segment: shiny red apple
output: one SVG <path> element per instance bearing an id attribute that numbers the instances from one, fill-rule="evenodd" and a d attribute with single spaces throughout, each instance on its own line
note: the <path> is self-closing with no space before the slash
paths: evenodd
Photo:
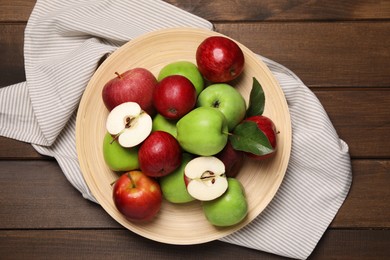
<path id="1" fill-rule="evenodd" d="M 162 202 L 162 193 L 159 185 L 156 180 L 147 176 L 140 171 L 130 171 L 123 174 L 115 183 L 113 189 L 113 199 L 116 207 L 129 221 L 150 221 L 155 217 L 160 210 Z"/>
<path id="2" fill-rule="evenodd" d="M 245 119 L 244 121 L 252 121 L 256 123 L 258 128 L 264 133 L 271 145 L 273 149 L 273 152 L 263 155 L 257 155 L 249 153 L 246 153 L 249 157 L 260 160 L 266 159 L 271 157 L 275 154 L 277 143 L 276 136 L 277 134 L 275 125 L 273 121 L 269 118 L 265 116 L 261 115 L 256 115 L 258 116 L 252 116 Z"/>
<path id="3" fill-rule="evenodd" d="M 182 151 L 180 146 L 178 142 L 175 137 L 168 133 L 163 131 L 156 131 L 151 133 L 141 145 L 138 152 L 138 158 L 141 171 L 148 176 L 153 177 L 161 177 L 167 175 L 173 171 L 180 166 L 182 157 Z"/>
<path id="4" fill-rule="evenodd" d="M 116 77 L 113 78 L 105 84 L 102 91 L 102 95 L 103 101 L 108 110 L 111 111 L 116 106 L 125 102 L 135 102 L 139 104 L 143 110 L 147 112 L 149 115 L 153 115 L 155 111 L 153 106 L 152 99 L 153 94 L 157 81 L 156 77 L 148 70 L 144 68 L 133 68 L 121 74 L 117 73 Z"/>
<path id="5" fill-rule="evenodd" d="M 156 87 L 153 96 L 153 104 L 159 114 L 163 116 L 168 119 L 179 119 L 193 109 L 196 103 L 197 97 L 197 93 L 195 88 L 191 81 L 185 77 L 180 75 L 172 75 L 166 77 L 159 82 Z"/>
<path id="6" fill-rule="evenodd" d="M 212 36 L 205 39 L 198 47 L 196 53 L 196 62 L 199 70 L 206 79 L 212 82 L 228 82 L 238 77 L 243 71 L 245 61 L 243 52 L 236 42 L 226 37 L 220 36 Z"/>

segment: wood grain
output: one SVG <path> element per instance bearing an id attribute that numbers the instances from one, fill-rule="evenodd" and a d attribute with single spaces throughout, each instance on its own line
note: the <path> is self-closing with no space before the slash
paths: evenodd
<path id="1" fill-rule="evenodd" d="M 224 0 L 205 1 L 177 0 L 168 0 L 166 1 L 183 9 L 212 21 L 227 21 L 231 22 L 252 21 L 275 21 L 320 20 L 349 20 L 372 19 L 384 19 L 390 17 L 390 5 L 388 1 L 378 1 L 372 0 L 368 1 L 356 0 L 339 1 L 335 0 L 325 1 L 312 1 L 308 0 L 288 1 L 279 0 L 277 1 L 267 0 L 263 1 L 251 0 L 244 1 Z"/>
<path id="2" fill-rule="evenodd" d="M 231 245 L 218 241 L 192 246 L 175 246 L 158 243 L 145 239 L 125 230 L 111 230 L 0 230 L 0 255 L 6 259 L 34 259 L 38 258 L 53 259 L 78 259 L 82 258 L 105 259 L 131 258 L 152 259 L 217 259 L 276 260 L 289 259 L 263 252 L 242 247 Z M 330 256 L 334 259 L 366 259 L 385 260 L 390 254 L 388 243 L 390 239 L 390 233 L 382 230 L 329 230 L 324 235 L 320 243 L 308 260 L 328 260 Z"/>
<path id="3" fill-rule="evenodd" d="M 390 1 L 363 0 L 329 1 L 298 0 L 292 1 L 279 0 L 249 1 L 221 0 L 205 1 L 180 0 L 165 1 L 213 22 L 217 30 L 242 42 L 255 52 L 281 63 L 297 74 L 315 93 L 323 105 L 341 138 L 348 143 L 352 157 L 353 183 L 347 198 L 309 259 L 390 259 L 390 210 L 388 204 L 390 197 L 390 99 L 390 39 L 388 35 L 390 27 Z M 138 236 L 123 228 L 110 218 L 100 206 L 82 198 L 81 194 L 70 184 L 54 159 L 40 155 L 28 144 L 0 136 L 0 259 L 51 259 L 88 258 L 99 259 L 133 257 L 142 258 L 201 259 L 287 259 L 277 256 L 216 241 L 196 246 L 173 246 L 157 243 Z M 25 80 L 23 49 L 23 34 L 29 16 L 35 4 L 36 0 L 0 0 L 0 88 Z"/>
<path id="4" fill-rule="evenodd" d="M 386 22 L 369 23 L 365 22 L 349 22 L 338 24 L 323 22 L 325 23 L 246 23 L 225 23 L 215 25 L 218 31 L 236 39 L 256 53 L 264 56 L 282 64 L 293 71 L 310 87 L 344 87 L 348 86 L 367 87 L 375 86 L 386 87 L 390 86 L 390 37 L 386 37 L 390 27 L 390 23 Z M 24 79 L 23 52 L 23 37 L 24 25 L 0 24 L 0 36 L 1 56 L 0 70 L 5 72 L 0 80 L 0 86 L 6 86 Z"/>
<path id="5" fill-rule="evenodd" d="M 247 0 L 242 2 L 231 0 L 198 1 L 187 0 L 165 0 L 165 1 L 187 11 L 211 21 L 228 21 L 232 22 L 241 21 L 274 21 L 321 20 L 351 20 L 374 19 L 387 19 L 390 15 L 390 5 L 388 1 L 364 0 L 355 0 L 339 1 L 335 0 L 325 1 L 316 1 L 304 0 L 290 1 L 280 0 L 276 1 L 270 0 L 259 1 L 255 0 Z M 35 4 L 36 0 L 28 0 L 24 1 L 20 0 L 0 0 L 0 21 L 8 22 L 9 21 L 27 21 L 32 9 Z"/>
<path id="6" fill-rule="evenodd" d="M 0 182 L 2 186 L 0 200 L 0 218 L 1 228 L 14 229 L 49 228 L 53 229 L 76 228 L 118 228 L 119 226 L 99 205 L 84 199 L 81 195 L 66 179 L 58 165 L 55 161 L 37 161 L 0 161 Z M 390 160 L 353 160 L 353 174 L 354 180 L 348 197 L 330 227 L 335 228 L 390 228 L 390 209 L 387 204 L 390 199 L 390 169 Z"/>
<path id="7" fill-rule="evenodd" d="M 23 45 L 24 43 L 24 33 L 25 25 L 21 24 L 7 24 L 5 25 L 0 23 L 0 69 L 1 73 L 0 82 L 0 87 L 6 86 L 20 82 L 25 80 Z"/>

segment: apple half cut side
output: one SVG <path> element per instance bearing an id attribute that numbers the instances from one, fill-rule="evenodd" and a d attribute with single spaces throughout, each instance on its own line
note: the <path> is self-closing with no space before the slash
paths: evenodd
<path id="1" fill-rule="evenodd" d="M 223 162 L 219 159 L 213 156 L 201 156 L 193 159 L 187 164 L 184 171 L 185 175 L 185 181 L 187 185 L 187 190 L 190 195 L 196 199 L 202 201 L 208 201 L 213 200 L 219 197 L 227 190 L 228 186 L 228 182 L 225 173 L 225 166 Z"/>
<path id="2" fill-rule="evenodd" d="M 107 118 L 106 124 L 106 128 L 109 133 L 117 139 L 120 145 L 124 147 L 133 147 L 139 144 L 147 138 L 151 132 L 152 128 L 152 119 L 149 114 L 142 110 L 139 104 L 135 102 L 126 102 L 119 105 L 112 109 Z"/>

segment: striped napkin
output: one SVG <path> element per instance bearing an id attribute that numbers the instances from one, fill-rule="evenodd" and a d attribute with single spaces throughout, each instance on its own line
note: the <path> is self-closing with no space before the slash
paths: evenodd
<path id="1" fill-rule="evenodd" d="M 112 52 L 128 41 L 147 32 L 162 28 L 183 26 L 204 28 L 212 30 L 213 25 L 209 22 L 162 1 L 155 0 L 139 1 L 134 0 L 120 1 L 52 0 L 48 1 L 38 0 L 28 22 L 25 32 L 25 61 L 26 81 L 0 89 L 0 135 L 31 143 L 38 152 L 56 159 L 69 182 L 87 199 L 96 202 L 89 190 L 80 172 L 75 145 L 75 123 L 77 108 L 82 94 L 100 59 L 105 53 Z M 349 190 L 352 178 L 350 160 L 347 144 L 339 138 L 325 111 L 317 98 L 294 73 L 281 65 L 263 57 L 259 56 L 266 64 L 279 82 L 286 96 L 291 114 L 293 134 L 292 153 L 285 179 L 275 197 L 263 213 L 247 226 L 235 233 L 221 239 L 222 241 L 292 258 L 305 259 L 309 256 L 339 209 Z"/>

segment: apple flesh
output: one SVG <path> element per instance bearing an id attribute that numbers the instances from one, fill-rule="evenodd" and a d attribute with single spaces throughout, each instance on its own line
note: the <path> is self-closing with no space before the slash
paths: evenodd
<path id="1" fill-rule="evenodd" d="M 158 77 L 158 81 L 160 81 L 168 76 L 175 75 L 180 75 L 185 77 L 189 79 L 195 87 L 197 95 L 204 89 L 204 81 L 203 77 L 194 63 L 187 61 L 182 60 L 184 61 L 178 61 L 170 63 L 164 66 L 160 71 Z"/>
<path id="2" fill-rule="evenodd" d="M 160 210 L 162 202 L 162 193 L 159 185 L 156 180 L 147 176 L 140 171 L 132 171 L 122 174 L 119 179 L 115 183 L 113 189 L 113 197 L 114 203 L 119 212 L 125 216 L 129 221 L 150 221 L 155 217 Z"/>
<path id="3" fill-rule="evenodd" d="M 156 131 L 151 133 L 141 145 L 139 149 L 138 156 L 139 160 L 140 168 L 145 175 L 152 177 L 160 177 L 165 176 L 171 173 L 180 166 L 181 162 L 182 155 L 182 151 L 180 146 L 177 140 L 170 134 L 166 132 L 162 131 Z"/>
<path id="4" fill-rule="evenodd" d="M 215 108 L 219 110 L 223 113 L 226 118 L 228 125 L 229 132 L 231 130 L 238 124 L 243 120 L 246 114 L 246 103 L 243 97 L 239 91 L 230 85 L 225 83 L 220 83 L 218 84 L 213 84 L 209 86 L 202 91 L 198 97 L 197 104 L 198 107 L 207 106 Z"/>
<path id="5" fill-rule="evenodd" d="M 182 158 L 182 162 L 179 168 L 167 175 L 159 179 L 160 186 L 164 197 L 167 201 L 173 203 L 186 203 L 196 200 L 187 192 L 186 184 L 184 178 L 184 172 L 185 166 L 195 157 L 192 155 L 187 153 L 183 153 Z"/>
<path id="6" fill-rule="evenodd" d="M 190 153 L 203 156 L 209 156 L 214 155 L 221 151 L 227 143 L 228 137 L 228 128 L 225 116 L 217 109 L 209 107 L 198 107 L 187 114 L 177 122 L 177 139 L 184 150 Z"/>
<path id="7" fill-rule="evenodd" d="M 109 168 L 114 171 L 127 171 L 134 170 L 139 168 L 138 155 L 138 147 L 125 148 L 119 144 L 117 140 L 113 139 L 113 137 L 107 132 L 104 137 L 103 142 L 103 156 L 106 163 Z"/>
<path id="8" fill-rule="evenodd" d="M 276 150 L 277 142 L 276 137 L 277 133 L 275 125 L 273 121 L 268 117 L 262 115 L 258 115 L 256 116 L 252 116 L 245 119 L 244 121 L 252 121 L 256 123 L 258 128 L 264 133 L 271 145 L 273 149 L 273 152 L 263 155 L 257 155 L 250 153 L 245 153 L 248 157 L 259 160 L 262 160 L 267 159 L 274 156 Z"/>
<path id="9" fill-rule="evenodd" d="M 106 128 L 109 133 L 115 137 L 112 139 L 117 139 L 120 145 L 124 147 L 132 147 L 136 146 L 146 139 L 150 133 L 152 129 L 152 120 L 150 116 L 145 112 L 141 108 L 137 103 L 133 102 L 125 102 L 115 107 L 109 114 L 106 121 Z"/>
<path id="10" fill-rule="evenodd" d="M 167 77 L 166 77 L 159 82 L 156 87 L 153 96 L 153 104 L 156 109 L 158 113 L 169 119 L 179 119 L 193 109 L 196 103 L 197 97 L 196 90 L 193 84 L 186 77 L 179 75 L 172 75 Z"/>
<path id="11" fill-rule="evenodd" d="M 156 77 L 148 70 L 144 68 L 133 68 L 121 74 L 116 73 L 117 76 L 108 81 L 104 86 L 102 92 L 102 98 L 106 108 L 110 111 L 115 107 L 125 102 L 135 102 L 139 104 L 143 110 L 147 112 L 149 115 L 153 115 L 155 111 L 152 102 L 152 98 L 155 87 L 157 83 Z"/>
<path id="12" fill-rule="evenodd" d="M 207 201 L 215 199 L 222 195 L 226 190 L 228 188 L 228 184 L 225 173 L 225 167 L 222 161 L 215 157 L 211 156 L 201 156 L 193 159 L 187 164 L 184 170 L 185 177 L 184 179 L 187 186 L 188 193 L 194 198 L 201 201 Z"/>
<path id="13" fill-rule="evenodd" d="M 244 188 L 238 180 L 234 178 L 228 178 L 228 188 L 226 192 L 215 200 L 202 202 L 203 211 L 208 221 L 213 225 L 223 227 L 236 225 L 237 224 L 244 220 L 247 215 L 248 211 L 248 205 L 246 197 Z"/>
<path id="14" fill-rule="evenodd" d="M 205 39 L 198 47 L 196 53 L 196 62 L 199 70 L 206 79 L 212 82 L 228 82 L 238 77 L 243 72 L 245 60 L 244 55 L 240 47 L 232 40 L 226 37 L 220 36 L 212 36 Z"/>

